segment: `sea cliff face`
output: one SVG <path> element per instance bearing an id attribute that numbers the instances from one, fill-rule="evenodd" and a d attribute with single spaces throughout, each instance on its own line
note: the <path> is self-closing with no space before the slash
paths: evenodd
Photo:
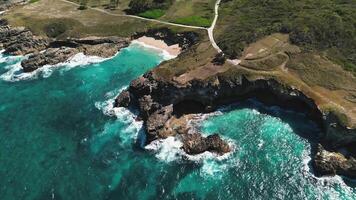
<path id="1" fill-rule="evenodd" d="M 117 98 L 115 102 L 116 106 L 137 106 L 145 123 L 147 132 L 147 144 L 154 140 L 171 136 L 177 136 L 182 138 L 183 146 L 186 146 L 184 138 L 189 137 L 188 131 L 182 131 L 190 128 L 177 128 L 176 125 L 171 123 L 172 119 L 181 118 L 190 114 L 214 111 L 219 106 L 224 105 L 241 100 L 254 97 L 269 105 L 276 105 L 305 112 L 320 125 L 325 134 L 319 136 L 319 141 L 324 148 L 318 148 L 313 163 L 318 175 L 331 175 L 338 174 L 356 177 L 355 168 L 356 164 L 353 159 L 356 155 L 352 151 L 353 144 L 356 144 L 356 131 L 343 126 L 334 114 L 321 111 L 313 100 L 298 90 L 287 85 L 282 84 L 271 78 L 266 78 L 252 79 L 242 74 L 232 77 L 220 76 L 218 75 L 208 80 L 192 80 L 185 84 L 180 84 L 172 80 L 168 81 L 158 76 L 152 71 L 137 79 L 132 82 L 127 90 L 123 91 Z M 216 148 L 211 151 L 221 154 L 227 152 L 230 148 L 221 148 L 227 143 L 221 142 L 220 148 Z M 343 159 L 328 159 L 333 154 L 338 154 L 338 157 Z M 203 145 L 198 139 L 197 146 Z M 187 153 L 191 153 L 186 148 L 182 147 Z M 343 154 L 339 153 L 340 149 L 344 149 Z M 330 153 L 325 153 L 324 147 Z M 204 149 L 210 151 L 209 147 Z"/>

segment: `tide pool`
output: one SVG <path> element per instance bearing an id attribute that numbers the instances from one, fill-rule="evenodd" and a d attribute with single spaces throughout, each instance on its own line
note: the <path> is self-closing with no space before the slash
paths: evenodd
<path id="1" fill-rule="evenodd" d="M 174 154 L 180 147 L 174 147 L 175 141 L 167 140 L 158 151 L 149 151 L 141 148 L 137 139 L 142 133 L 142 122 L 135 122 L 135 115 L 123 108 L 112 108 L 112 103 L 115 96 L 133 80 L 164 60 L 165 56 L 137 44 L 133 44 L 111 59 L 101 60 L 94 58 L 79 57 L 75 60 L 60 67 L 49 67 L 25 77 L 19 70 L 20 57 L 0 56 L 0 200 L 35 199 L 74 199 L 78 200 L 125 199 L 310 199 L 356 199 L 355 190 L 353 184 L 346 185 L 340 177 L 319 179 L 314 177 L 308 166 L 308 162 L 313 135 L 317 135 L 319 131 L 315 125 L 302 114 L 275 108 L 269 108 L 250 100 L 228 108 L 208 117 L 199 127 L 205 134 L 220 133 L 234 145 L 234 152 L 225 158 L 217 159 L 210 155 L 194 161 L 184 160 Z"/>

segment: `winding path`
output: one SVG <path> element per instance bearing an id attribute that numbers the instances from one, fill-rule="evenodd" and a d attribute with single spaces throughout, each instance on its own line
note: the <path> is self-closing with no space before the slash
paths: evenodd
<path id="1" fill-rule="evenodd" d="M 215 14 L 214 19 L 212 23 L 211 27 L 210 27 L 206 30 L 208 30 L 209 39 L 212 45 L 219 53 L 222 52 L 222 51 L 215 41 L 214 36 L 214 29 L 216 25 L 218 18 L 219 14 L 218 13 L 219 7 L 221 0 L 217 0 L 215 4 L 215 12 L 214 10 Z"/>
<path id="2" fill-rule="evenodd" d="M 122 17 L 127 17 L 137 19 L 154 22 L 163 24 L 175 26 L 187 28 L 198 29 L 207 30 L 207 28 L 198 26 L 193 26 L 180 24 L 164 21 L 155 19 L 151 19 L 138 16 L 134 15 L 122 14 L 117 14 L 109 12 L 105 10 L 99 8 L 95 8 L 89 7 L 88 9 L 94 10 L 99 12 L 104 13 L 108 15 Z M 59 0 L 63 2 L 64 2 L 78 6 L 80 6 L 79 4 L 68 0 Z"/>
<path id="3" fill-rule="evenodd" d="M 95 8 L 89 7 L 89 9 L 93 10 L 113 16 L 123 17 L 127 17 L 142 20 L 154 22 L 163 24 L 168 25 L 194 29 L 207 30 L 209 38 L 210 41 L 214 49 L 219 53 L 223 52 L 219 46 L 217 44 L 214 38 L 214 31 L 219 15 L 219 13 L 218 13 L 221 0 L 217 0 L 215 4 L 214 11 L 214 18 L 212 23 L 210 27 L 208 28 L 199 26 L 195 26 L 179 24 L 160 20 L 146 18 L 134 15 L 120 14 L 116 14 L 99 8 Z M 227 61 L 231 64 L 234 65 L 238 65 L 241 61 L 237 59 L 233 60 L 228 59 Z M 79 4 L 68 0 L 59 0 L 73 5 L 80 6 Z"/>

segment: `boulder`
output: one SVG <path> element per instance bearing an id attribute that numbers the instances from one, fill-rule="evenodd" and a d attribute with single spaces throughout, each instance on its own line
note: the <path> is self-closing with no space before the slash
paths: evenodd
<path id="1" fill-rule="evenodd" d="M 214 152 L 220 155 L 227 153 L 231 151 L 231 149 L 227 142 L 221 139 L 221 137 L 217 134 L 210 135 L 207 137 L 203 137 L 201 134 L 197 133 L 193 133 L 195 134 L 190 134 L 182 135 L 183 146 L 182 149 L 187 153 L 193 155 L 202 153 L 206 151 Z"/>
<path id="2" fill-rule="evenodd" d="M 318 146 L 316 155 L 314 157 L 313 164 L 316 174 L 316 175 L 321 176 L 327 175 L 332 176 L 337 175 L 335 174 L 343 175 L 354 178 L 356 177 L 356 160 L 354 157 L 350 156 L 346 156 L 340 153 L 336 152 L 331 152 L 324 149 L 322 145 L 319 144 Z"/>
<path id="3" fill-rule="evenodd" d="M 119 95 L 119 96 L 116 97 L 114 107 L 127 107 L 129 106 L 131 101 L 130 92 L 127 90 L 122 91 Z"/>
<path id="4" fill-rule="evenodd" d="M 31 72 L 45 65 L 54 65 L 66 61 L 77 53 L 79 53 L 77 49 L 69 48 L 60 48 L 58 49 L 49 49 L 42 53 L 36 53 L 32 55 L 27 59 L 26 59 L 21 62 L 22 69 L 23 67 L 24 72 Z"/>
<path id="5" fill-rule="evenodd" d="M 168 136 L 164 134 L 164 128 L 167 121 L 172 117 L 173 109 L 173 105 L 168 105 L 170 106 L 166 106 L 156 111 L 152 114 L 151 114 L 147 120 L 146 124 L 147 136 L 147 143 L 149 143 L 154 140 L 160 138 L 164 138 Z"/>

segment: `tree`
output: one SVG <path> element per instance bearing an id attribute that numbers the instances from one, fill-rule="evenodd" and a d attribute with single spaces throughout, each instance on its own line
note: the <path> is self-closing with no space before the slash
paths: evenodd
<path id="1" fill-rule="evenodd" d="M 119 4 L 119 0 L 110 0 L 110 9 L 116 9 L 117 8 Z"/>
<path id="2" fill-rule="evenodd" d="M 88 8 L 87 7 L 88 0 L 80 0 L 80 5 L 78 9 L 80 10 L 84 10 Z"/>

